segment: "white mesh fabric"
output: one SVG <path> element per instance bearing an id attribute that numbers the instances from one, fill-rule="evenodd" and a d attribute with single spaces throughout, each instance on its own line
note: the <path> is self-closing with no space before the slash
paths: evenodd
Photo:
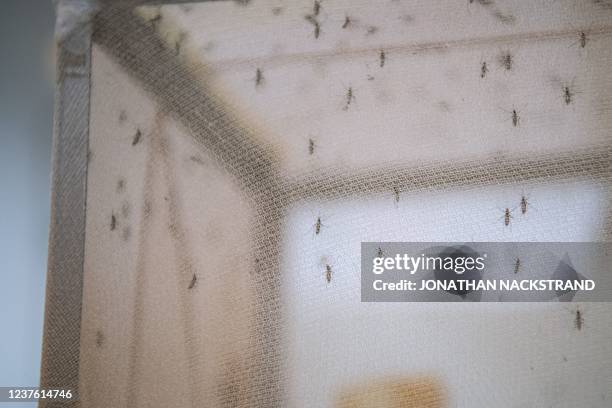
<path id="1" fill-rule="evenodd" d="M 360 303 L 359 244 L 364 241 L 602 241 L 610 240 L 610 200 L 612 13 L 607 2 L 380 2 L 324 0 L 316 17 L 313 2 L 219 2 L 137 7 L 104 6 L 96 18 L 93 35 L 86 235 L 79 378 L 83 406 L 337 407 L 432 406 L 608 406 L 612 395 L 612 319 L 608 304 L 514 304 Z M 405 397 L 385 400 L 385 395 L 405 392 L 384 383 L 418 384 Z M 531 209 L 523 216 L 518 207 L 522 196 L 528 197 Z M 514 210 L 510 226 L 502 222 L 504 208 Z M 577 330 L 574 315 L 580 307 L 585 326 Z M 510 70 L 502 58 L 511 54 Z"/>

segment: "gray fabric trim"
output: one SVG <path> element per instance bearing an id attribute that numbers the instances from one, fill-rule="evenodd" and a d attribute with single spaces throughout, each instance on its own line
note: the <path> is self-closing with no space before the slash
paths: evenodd
<path id="1" fill-rule="evenodd" d="M 41 370 L 41 387 L 58 387 L 78 390 L 79 378 L 79 363 L 85 229 L 90 91 L 90 48 L 91 31 L 89 23 L 74 31 L 59 45 L 54 138 L 51 212 L 44 331 Z M 79 401 L 65 402 L 47 402 L 40 400 L 39 407 L 80 407 Z"/>

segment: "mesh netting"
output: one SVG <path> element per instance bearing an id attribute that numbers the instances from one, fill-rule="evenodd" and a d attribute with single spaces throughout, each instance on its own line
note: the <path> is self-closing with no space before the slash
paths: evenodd
<path id="1" fill-rule="evenodd" d="M 78 363 L 64 362 L 61 370 L 78 376 L 81 405 L 89 407 L 192 406 L 223 407 L 373 407 L 608 406 L 612 395 L 612 316 L 606 303 L 571 304 L 361 303 L 359 261 L 361 241 L 609 241 L 610 235 L 612 72 L 612 12 L 607 1 L 471 2 L 262 1 L 210 2 L 157 6 L 102 6 L 94 19 L 91 52 L 91 86 L 83 288 Z M 505 208 L 513 213 L 508 226 L 503 222 Z M 520 208 L 522 198 L 530 204 L 524 215 Z M 576 325 L 577 310 L 585 321 Z M 58 359 L 50 351 L 44 360 Z"/>

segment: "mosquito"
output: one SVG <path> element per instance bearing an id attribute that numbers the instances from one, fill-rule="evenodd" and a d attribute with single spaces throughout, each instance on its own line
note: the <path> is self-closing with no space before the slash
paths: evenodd
<path id="1" fill-rule="evenodd" d="M 188 286 L 189 291 L 190 290 L 194 288 L 196 284 L 197 280 L 197 275 L 194 273 L 190 282 Z"/>
<path id="2" fill-rule="evenodd" d="M 509 52 L 504 52 L 499 56 L 499 60 L 498 58 L 500 64 L 505 70 L 510 71 L 513 67 L 514 62 L 512 54 Z"/>
<path id="3" fill-rule="evenodd" d="M 515 15 L 502 13 L 502 12 L 498 10 L 494 12 L 494 16 L 501 22 L 505 24 L 511 24 L 515 23 L 516 19 Z"/>
<path id="4" fill-rule="evenodd" d="M 255 83 L 256 87 L 262 85 L 263 81 L 264 81 L 263 72 L 260 67 L 256 69 Z"/>
<path id="5" fill-rule="evenodd" d="M 581 48 L 585 48 L 587 43 L 588 39 L 585 32 L 583 31 L 582 30 L 579 34 L 579 43 Z"/>
<path id="6" fill-rule="evenodd" d="M 319 0 L 315 0 L 313 6 L 313 12 L 314 16 L 318 16 L 321 10 L 321 1 Z"/>
<path id="7" fill-rule="evenodd" d="M 318 39 L 320 35 L 320 24 L 314 15 L 306 15 L 305 18 L 307 21 L 311 23 L 314 27 L 314 33 L 315 39 Z"/>
<path id="8" fill-rule="evenodd" d="M 520 118 L 517 110 L 513 108 L 512 113 L 512 123 L 514 127 L 516 127 L 518 126 L 520 122 Z"/>
<path id="9" fill-rule="evenodd" d="M 528 209 L 529 202 L 526 196 L 523 194 L 521 198 L 520 204 L 521 212 L 522 214 L 526 214 L 526 213 Z"/>
<path id="10" fill-rule="evenodd" d="M 314 140 L 310 138 L 308 141 L 308 147 L 309 155 L 313 155 L 314 153 L 315 147 L 316 145 Z"/>
<path id="11" fill-rule="evenodd" d="M 481 66 L 480 73 L 481 78 L 485 78 L 487 73 L 488 73 L 488 69 L 486 61 L 484 61 Z"/>
<path id="12" fill-rule="evenodd" d="M 519 271 L 521 266 L 521 262 L 519 258 L 517 257 L 515 261 L 514 270 L 514 274 L 517 274 Z"/>
<path id="13" fill-rule="evenodd" d="M 139 129 L 138 128 L 133 138 L 132 142 L 132 146 L 133 146 L 137 145 L 140 141 L 142 136 L 141 130 Z"/>
<path id="14" fill-rule="evenodd" d="M 531 209 L 538 210 L 538 208 L 533 205 L 530 200 L 530 194 L 526 194 L 525 192 L 522 192 L 521 196 L 520 205 L 521 212 L 523 215 L 527 213 L 527 211 Z"/>
<path id="15" fill-rule="evenodd" d="M 504 111 L 506 114 L 510 115 L 510 119 L 513 127 L 517 127 L 520 125 L 521 119 L 520 111 L 513 107 L 512 110 L 509 111 L 505 109 L 501 108 L 500 109 Z"/>
<path id="16" fill-rule="evenodd" d="M 344 22 L 342 26 L 342 29 L 345 29 L 351 25 L 352 21 L 348 15 L 346 15 L 345 18 Z"/>
<path id="17" fill-rule="evenodd" d="M 509 208 L 505 208 L 503 212 L 504 213 L 502 217 L 504 221 L 504 225 L 509 227 L 510 221 L 513 217 L 511 214 L 511 210 Z"/>
<path id="18" fill-rule="evenodd" d="M 366 35 L 373 35 L 377 33 L 379 29 L 378 27 L 374 26 L 369 26 L 367 29 Z"/>
<path id="19" fill-rule="evenodd" d="M 320 234 L 322 226 L 323 226 L 320 215 L 318 216 L 316 221 L 314 225 L 315 234 L 318 235 Z"/>
<path id="20" fill-rule="evenodd" d="M 347 111 L 351 103 L 355 101 L 355 97 L 354 95 L 353 88 L 352 87 L 348 87 L 346 97 L 346 103 L 343 109 L 343 110 Z"/>
<path id="21" fill-rule="evenodd" d="M 124 192 L 126 183 L 125 180 L 123 178 L 120 178 L 117 182 L 116 190 L 118 194 L 119 193 Z"/>
<path id="22" fill-rule="evenodd" d="M 101 330 L 97 330 L 96 332 L 96 336 L 95 340 L 96 346 L 101 347 L 103 346 L 105 338 L 104 334 Z"/>
<path id="23" fill-rule="evenodd" d="M 575 326 L 578 331 L 582 330 L 582 329 L 584 325 L 584 319 L 583 314 L 580 309 L 579 307 L 578 307 L 575 312 L 574 323 Z"/>

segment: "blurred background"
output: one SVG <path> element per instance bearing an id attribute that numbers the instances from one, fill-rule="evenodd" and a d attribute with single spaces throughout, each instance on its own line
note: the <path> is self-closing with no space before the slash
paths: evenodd
<path id="1" fill-rule="evenodd" d="M 50 180 L 53 121 L 54 64 L 53 49 L 54 9 L 51 0 L 3 0 L 0 15 L 0 146 L 0 332 L 0 386 L 37 386 L 39 382 L 39 369 L 42 338 L 48 232 L 50 205 Z M 14 405 L 24 408 L 36 404 L 20 403 Z"/>

